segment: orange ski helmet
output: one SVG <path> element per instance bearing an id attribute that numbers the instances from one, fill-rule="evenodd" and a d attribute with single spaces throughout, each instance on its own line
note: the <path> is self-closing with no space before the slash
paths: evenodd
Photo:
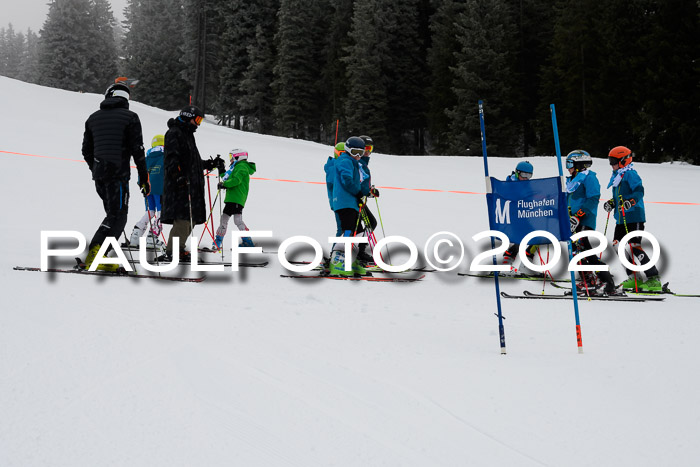
<path id="1" fill-rule="evenodd" d="M 619 164 L 619 168 L 623 168 L 633 161 L 632 160 L 633 155 L 631 150 L 624 146 L 617 146 L 610 151 L 608 157 L 610 165 Z"/>

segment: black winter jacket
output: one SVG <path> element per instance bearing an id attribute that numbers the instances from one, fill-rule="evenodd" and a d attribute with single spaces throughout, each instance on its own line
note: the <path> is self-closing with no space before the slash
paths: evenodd
<path id="1" fill-rule="evenodd" d="M 82 154 L 90 169 L 94 180 L 102 180 L 119 178 L 130 179 L 130 160 L 132 156 L 136 164 L 139 176 L 142 180 L 146 179 L 147 173 L 143 143 L 142 129 L 140 120 L 137 114 L 129 110 L 129 104 L 126 99 L 119 97 L 111 97 L 102 101 L 100 109 L 91 115 L 86 121 L 82 149 Z"/>
<path id="2" fill-rule="evenodd" d="M 195 143 L 194 134 L 196 128 L 190 123 L 175 118 L 168 121 L 169 130 L 165 133 L 164 156 L 164 178 L 161 222 L 168 224 L 173 224 L 175 220 L 190 220 L 190 209 L 189 198 L 192 202 L 192 222 L 196 225 L 204 223 L 206 219 L 206 210 L 204 186 L 204 166 Z"/>

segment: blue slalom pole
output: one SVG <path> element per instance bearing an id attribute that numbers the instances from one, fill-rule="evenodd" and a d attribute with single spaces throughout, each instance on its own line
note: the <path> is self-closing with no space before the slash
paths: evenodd
<path id="1" fill-rule="evenodd" d="M 503 318 L 500 297 L 500 291 L 498 271 L 494 271 L 494 277 L 498 312 L 496 315 L 498 318 L 499 326 L 500 348 L 501 354 L 505 355 L 506 353 L 505 337 L 503 321 L 505 318 Z M 485 137 L 485 129 L 483 105 L 483 100 L 478 100 L 481 135 L 482 151 L 484 162 L 485 177 L 488 181 L 489 175 L 487 157 L 487 151 Z M 494 237 L 491 237 L 491 245 L 492 249 L 495 249 L 495 244 Z M 498 263 L 495 254 L 492 258 L 494 267 Z"/>
<path id="2" fill-rule="evenodd" d="M 580 323 L 576 284 L 574 271 L 570 271 L 572 287 L 572 292 L 574 305 L 578 351 L 579 353 L 583 353 L 581 328 Z M 558 132 L 555 108 L 554 104 L 551 104 L 550 106 L 553 129 L 559 174 L 563 178 L 563 172 L 561 160 L 561 155 Z M 572 259 L 572 243 L 570 237 L 567 242 L 569 261 Z"/>

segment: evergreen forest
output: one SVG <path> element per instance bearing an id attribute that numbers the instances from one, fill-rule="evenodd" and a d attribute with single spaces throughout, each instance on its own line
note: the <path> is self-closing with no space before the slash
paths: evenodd
<path id="1" fill-rule="evenodd" d="M 634 150 L 637 161 L 656 162 L 675 160 L 700 164 L 700 2 L 693 0 L 343 0 L 128 0 L 123 22 L 117 22 L 108 0 L 52 0 L 41 31 L 16 31 L 11 24 L 0 28 L 0 75 L 66 90 L 102 93 L 119 75 L 138 80 L 131 99 L 174 112 L 191 101 L 222 124 L 241 130 L 333 144 L 339 121 L 339 139 L 355 134 L 372 135 L 378 152 L 394 154 L 481 155 L 477 101 L 483 99 L 490 155 L 506 157 L 553 154 L 554 146 L 549 104 L 556 105 L 562 152 L 583 148 L 596 157 L 605 157 L 612 146 L 624 145 Z"/>

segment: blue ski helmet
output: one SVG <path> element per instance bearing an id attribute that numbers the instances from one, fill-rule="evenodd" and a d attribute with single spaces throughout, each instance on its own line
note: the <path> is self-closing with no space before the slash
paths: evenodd
<path id="1" fill-rule="evenodd" d="M 532 178 L 533 172 L 534 170 L 532 164 L 528 161 L 522 161 L 517 164 L 515 171 L 518 177 L 526 180 Z"/>
<path id="2" fill-rule="evenodd" d="M 357 158 L 361 157 L 364 153 L 365 147 L 365 143 L 360 137 L 354 136 L 349 138 L 345 143 L 345 151 L 352 156 Z"/>

